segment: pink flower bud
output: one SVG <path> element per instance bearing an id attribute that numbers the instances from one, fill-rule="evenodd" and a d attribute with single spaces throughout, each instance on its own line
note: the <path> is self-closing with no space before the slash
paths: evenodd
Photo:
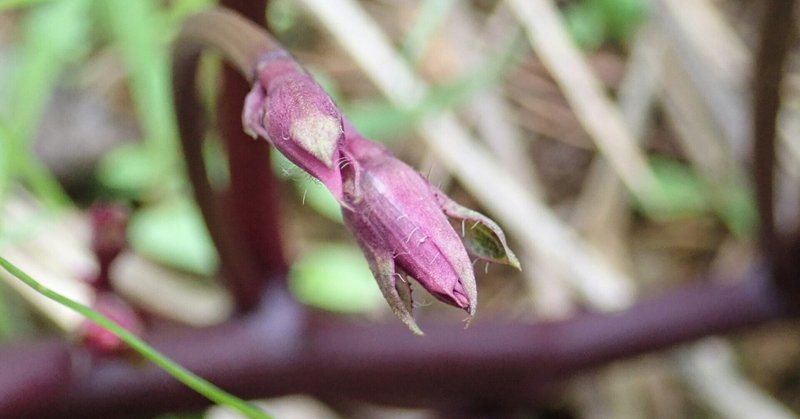
<path id="1" fill-rule="evenodd" d="M 385 148 L 362 137 L 342 116 L 332 100 L 312 78 L 284 50 L 267 56 L 258 65 L 256 83 L 246 99 L 243 120 L 245 130 L 251 134 L 263 136 L 290 160 L 322 182 L 341 204 L 345 222 L 352 231 L 364 253 L 381 290 L 395 314 L 415 333 L 422 334 L 411 313 L 413 305 L 410 293 L 410 284 L 402 275 L 412 277 L 438 300 L 465 310 L 471 319 L 477 307 L 477 292 L 472 263 L 468 252 L 479 258 L 520 268 L 519 262 L 508 247 L 502 230 L 490 218 L 455 203 L 410 167 L 396 158 Z M 461 225 L 461 238 L 447 217 L 452 218 Z"/>
<path id="2" fill-rule="evenodd" d="M 138 315 L 126 302 L 110 292 L 99 292 L 96 296 L 92 306 L 95 311 L 99 312 L 133 334 L 141 336 L 144 329 L 141 321 Z M 86 320 L 83 324 L 80 332 L 82 340 L 92 350 L 100 354 L 107 355 L 119 353 L 127 348 L 126 343 L 109 331 L 92 321 Z"/>
<path id="3" fill-rule="evenodd" d="M 477 290 L 471 262 L 463 244 L 443 213 L 428 182 L 417 172 L 393 156 L 384 148 L 363 138 L 348 126 L 345 156 L 349 163 L 344 170 L 344 218 L 364 252 L 383 293 L 396 315 L 416 333 L 422 333 L 411 315 L 409 304 L 402 299 L 397 289 L 403 273 L 413 278 L 433 296 L 443 302 L 463 309 L 473 316 L 477 305 Z"/>
<path id="4" fill-rule="evenodd" d="M 337 198 L 341 198 L 341 177 L 338 165 L 340 156 L 339 145 L 343 139 L 342 116 L 334 102 L 306 71 L 302 69 L 286 51 L 280 51 L 269 55 L 258 64 L 257 71 L 258 78 L 246 99 L 243 115 L 243 123 L 246 131 L 254 136 L 261 135 L 290 160 L 325 184 Z"/>

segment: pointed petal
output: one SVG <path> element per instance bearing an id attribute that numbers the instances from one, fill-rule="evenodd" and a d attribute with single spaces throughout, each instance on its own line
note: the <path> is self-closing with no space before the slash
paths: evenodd
<path id="1" fill-rule="evenodd" d="M 389 251 L 374 249 L 362 243 L 360 243 L 375 278 L 384 297 L 387 301 L 395 315 L 404 323 L 407 325 L 412 332 L 418 335 L 424 334 L 416 323 L 411 313 L 410 308 L 399 293 L 397 287 L 404 285 L 395 283 L 398 277 L 395 268 L 395 263 Z"/>
<path id="2" fill-rule="evenodd" d="M 461 231 L 463 244 L 469 253 L 481 259 L 497 263 L 509 265 L 517 269 L 521 269 L 519 261 L 507 244 L 505 236 L 501 228 L 489 218 L 478 212 L 462 206 L 437 189 L 432 187 L 434 195 L 442 210 L 447 216 L 462 223 Z"/>

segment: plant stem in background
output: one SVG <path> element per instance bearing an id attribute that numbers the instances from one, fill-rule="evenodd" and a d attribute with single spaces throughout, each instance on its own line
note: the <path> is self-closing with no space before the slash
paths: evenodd
<path id="1" fill-rule="evenodd" d="M 226 146 L 230 173 L 227 210 L 239 242 L 244 243 L 241 252 L 249 252 L 258 276 L 238 279 L 238 285 L 244 289 L 237 301 L 240 310 L 251 308 L 260 300 L 260 292 L 268 281 L 284 278 L 288 269 L 283 250 L 280 223 L 280 208 L 277 192 L 277 183 L 271 169 L 270 145 L 262 141 L 254 141 L 243 132 L 241 122 L 241 105 L 250 89 L 248 81 L 226 63 L 222 73 L 221 92 L 217 114 L 220 133 Z M 267 0 L 223 0 L 221 4 L 241 14 L 255 24 L 263 25 Z"/>
<path id="2" fill-rule="evenodd" d="M 202 150 L 202 141 L 205 131 L 203 112 L 196 98 L 196 72 L 201 52 L 210 47 L 219 50 L 240 74 L 252 77 L 258 58 L 278 45 L 272 39 L 263 35 L 263 31 L 229 11 L 215 11 L 198 14 L 187 19 L 176 39 L 173 60 L 173 83 L 180 136 L 189 176 L 193 186 L 194 196 L 200 208 L 220 257 L 222 275 L 240 310 L 245 311 L 256 306 L 261 296 L 257 291 L 268 274 L 266 268 L 268 259 L 260 260 L 256 257 L 261 249 L 256 249 L 253 242 L 242 241 L 240 229 L 246 221 L 253 220 L 251 204 L 241 202 L 245 197 L 231 198 L 216 191 L 212 188 L 206 173 Z M 269 171 L 269 167 L 255 167 L 251 166 L 259 157 L 234 157 L 247 159 L 240 171 L 232 169 L 232 182 L 247 183 L 251 180 L 239 176 L 262 170 Z M 237 185 L 236 194 L 252 193 L 254 197 L 265 193 L 265 197 L 253 198 L 262 203 L 274 189 L 264 190 L 245 190 Z M 276 236 L 265 236 L 258 239 L 272 242 L 262 242 L 268 253 L 273 246 L 280 246 Z M 276 219 L 256 219 L 268 224 L 258 234 L 265 234 Z M 232 229 L 230 223 L 232 210 L 241 212 Z M 286 270 L 284 266 L 272 266 L 273 274 Z M 235 123 L 241 132 L 241 118 L 237 115 Z M 265 148 L 256 148 L 247 152 L 255 154 Z M 241 112 L 241 102 L 236 102 L 237 114 Z M 252 139 L 244 139 L 236 143 L 252 143 Z M 275 258 L 281 254 L 269 253 Z M 235 147 L 247 147 L 241 144 Z"/>
<path id="3" fill-rule="evenodd" d="M 755 62 L 753 112 L 754 117 L 753 130 L 753 173 L 760 220 L 759 237 L 763 253 L 769 258 L 778 288 L 788 292 L 791 298 L 800 298 L 800 282 L 797 277 L 797 237 L 788 238 L 778 233 L 775 218 L 775 189 L 777 118 L 781 102 L 781 85 L 788 53 L 795 30 L 795 0 L 775 0 L 764 3 L 766 9 L 761 25 L 760 43 Z M 796 300 L 791 303 L 796 306 Z"/>
<path id="4" fill-rule="evenodd" d="M 267 414 L 250 404 L 228 393 L 177 364 L 137 337 L 105 316 L 46 287 L 28 275 L 6 259 L 0 257 L 0 266 L 40 294 L 75 311 L 109 331 L 124 341 L 140 354 L 188 386 L 216 403 L 228 406 L 251 418 L 271 418 Z"/>

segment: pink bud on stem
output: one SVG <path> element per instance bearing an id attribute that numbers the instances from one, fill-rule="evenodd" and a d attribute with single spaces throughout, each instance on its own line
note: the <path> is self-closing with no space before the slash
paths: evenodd
<path id="1" fill-rule="evenodd" d="M 333 101 L 305 70 L 286 52 L 281 50 L 267 55 L 257 66 L 257 78 L 251 91 L 246 97 L 243 115 L 243 122 L 246 132 L 253 136 L 259 135 L 266 139 L 291 161 L 322 182 L 338 199 L 341 195 L 341 178 L 339 167 L 339 147 L 343 139 L 342 117 L 338 108 Z"/>
<path id="2" fill-rule="evenodd" d="M 243 117 L 245 131 L 263 136 L 289 159 L 322 182 L 340 202 L 345 222 L 364 252 L 381 291 L 395 314 L 415 333 L 422 334 L 412 315 L 413 302 L 410 297 L 408 277 L 413 278 L 434 297 L 443 302 L 465 310 L 471 319 L 475 315 L 477 304 L 477 289 L 472 264 L 468 253 L 482 259 L 519 268 L 519 262 L 507 245 L 504 234 L 497 224 L 484 215 L 459 205 L 430 184 L 426 179 L 408 165 L 394 157 L 386 148 L 365 138 L 344 119 L 332 100 L 312 78 L 284 50 L 270 54 L 259 63 L 254 87 L 246 99 Z M 465 225 L 460 236 L 447 217 Z"/>

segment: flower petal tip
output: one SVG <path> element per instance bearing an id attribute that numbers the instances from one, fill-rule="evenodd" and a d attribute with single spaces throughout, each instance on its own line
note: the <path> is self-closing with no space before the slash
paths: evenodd
<path id="1" fill-rule="evenodd" d="M 318 159 L 329 168 L 333 168 L 334 164 L 334 160 L 343 130 L 341 120 L 331 115 L 326 115 L 322 113 L 316 113 L 298 119 L 292 122 L 290 130 L 291 136 L 297 141 L 299 146 Z"/>
<path id="2" fill-rule="evenodd" d="M 518 259 L 514 253 L 509 249 L 507 249 L 507 252 L 506 257 L 507 263 L 506 264 L 522 272 L 522 268 L 520 263 Z"/>

